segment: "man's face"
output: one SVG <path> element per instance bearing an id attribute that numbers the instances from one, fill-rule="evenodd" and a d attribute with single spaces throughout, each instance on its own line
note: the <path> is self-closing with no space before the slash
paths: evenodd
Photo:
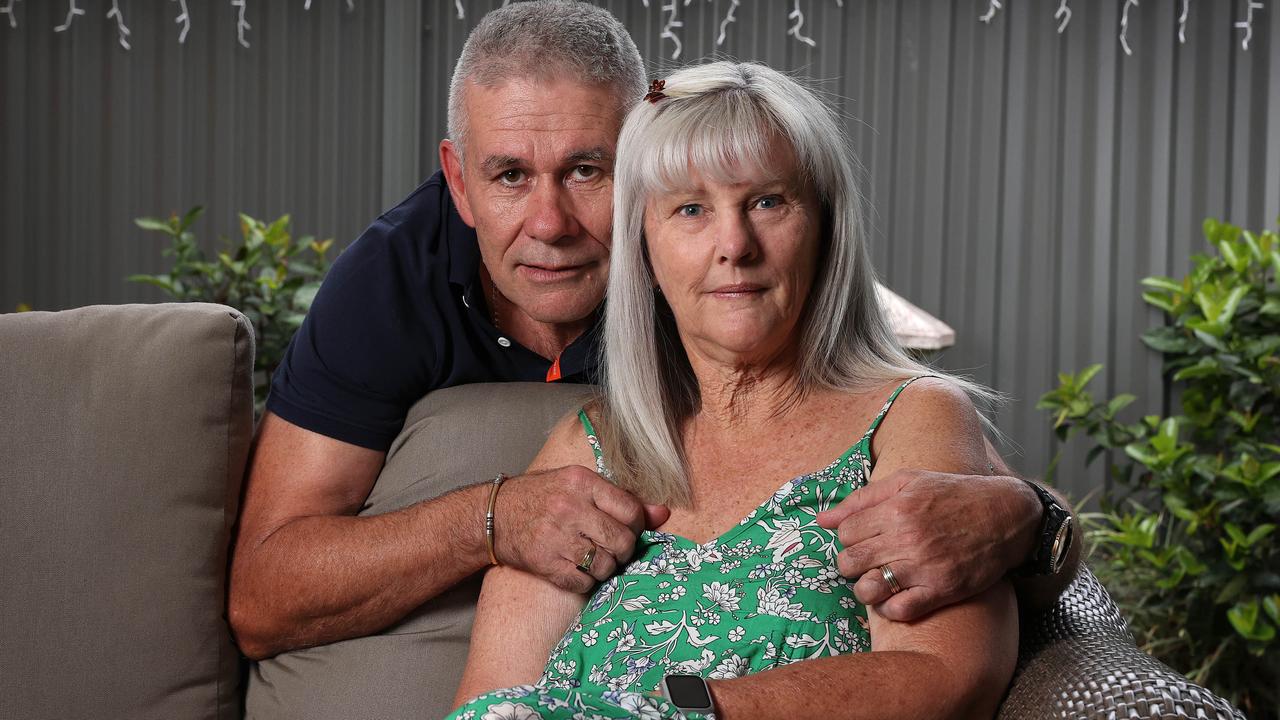
<path id="1" fill-rule="evenodd" d="M 449 141 L 442 144 L 442 162 L 461 217 L 476 229 L 483 262 L 498 292 L 536 322 L 555 325 L 576 323 L 589 315 L 604 298 L 610 246 L 613 156 L 621 121 L 614 96 L 603 87 L 563 81 L 515 79 L 491 88 L 468 83 L 465 99 L 467 130 L 462 168 Z"/>

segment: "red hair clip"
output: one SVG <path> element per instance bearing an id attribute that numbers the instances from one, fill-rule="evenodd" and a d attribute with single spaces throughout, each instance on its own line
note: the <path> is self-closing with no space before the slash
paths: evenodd
<path id="1" fill-rule="evenodd" d="M 662 91 L 665 86 L 665 80 L 652 80 L 649 91 L 642 99 L 656 104 L 658 101 L 667 97 Z"/>

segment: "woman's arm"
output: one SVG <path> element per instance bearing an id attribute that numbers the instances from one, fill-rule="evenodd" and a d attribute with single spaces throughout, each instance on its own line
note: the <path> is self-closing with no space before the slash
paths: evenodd
<path id="1" fill-rule="evenodd" d="M 1016 658 L 1018 635 L 1016 604 L 1008 582 L 1002 582 L 973 599 L 935 612 L 914 623 L 888 621 L 869 607 L 872 652 L 805 661 L 737 679 L 710 682 L 719 720 L 783 718 L 869 718 L 992 717 L 1011 677 Z M 885 419 L 873 442 L 873 455 L 877 458 L 872 481 L 903 467 L 927 468 L 947 472 L 981 474 L 987 467 L 978 417 L 967 397 L 956 388 L 938 379 L 919 379 L 902 393 Z"/>
<path id="2" fill-rule="evenodd" d="M 535 682 L 542 676 L 549 653 L 581 610 L 586 598 L 582 595 L 564 590 L 536 576 L 507 567 L 495 567 L 487 571 L 477 605 L 467 664 L 454 701 L 455 706 L 494 689 Z M 528 472 L 572 465 L 592 466 L 593 457 L 575 413 L 558 422 L 541 451 L 531 464 Z M 612 560 L 602 549 L 593 566 Z"/>

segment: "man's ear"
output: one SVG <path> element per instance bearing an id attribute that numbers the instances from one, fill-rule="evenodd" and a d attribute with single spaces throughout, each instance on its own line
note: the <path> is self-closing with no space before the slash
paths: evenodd
<path id="1" fill-rule="evenodd" d="M 439 149 L 440 162 L 451 196 L 460 216 L 468 226 L 475 228 L 474 217 L 470 207 L 464 179 L 462 158 L 457 148 L 450 139 L 445 139 L 440 142 Z"/>

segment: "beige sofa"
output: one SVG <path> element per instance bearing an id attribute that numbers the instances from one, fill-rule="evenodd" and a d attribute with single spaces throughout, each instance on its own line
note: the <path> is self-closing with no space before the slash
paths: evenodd
<path id="1" fill-rule="evenodd" d="M 81 308 L 68 312 L 0 315 L 0 654 L 0 718 L 161 718 L 172 720 L 255 718 L 434 718 L 444 715 L 465 656 L 477 582 L 468 582 L 379 635 L 288 654 L 251 666 L 241 661 L 230 640 L 224 617 L 227 549 L 251 436 L 252 331 L 242 315 L 221 305 L 171 304 Z M 1000 717 L 1242 717 L 1227 704 L 1136 650 L 1124 623 L 1102 589 L 1086 570 L 1052 613 L 1024 619 L 1020 666 Z M 580 387 L 509 384 L 462 387 L 434 393 L 415 405 L 363 512 L 383 513 L 504 471 L 519 471 L 533 455 L 553 420 L 582 400 Z"/>

